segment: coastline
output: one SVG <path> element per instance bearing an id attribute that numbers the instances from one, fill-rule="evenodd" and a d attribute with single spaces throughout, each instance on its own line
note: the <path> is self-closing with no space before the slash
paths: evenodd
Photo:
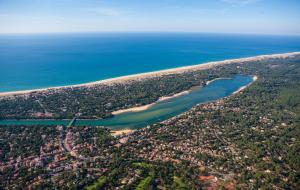
<path id="1" fill-rule="evenodd" d="M 58 90 L 67 88 L 84 87 L 92 87 L 96 85 L 102 84 L 107 85 L 111 85 L 119 83 L 126 83 L 132 81 L 136 81 L 166 75 L 179 73 L 183 73 L 188 71 L 192 71 L 203 70 L 209 69 L 219 65 L 223 65 L 237 63 L 241 63 L 255 61 L 260 61 L 266 59 L 274 58 L 278 58 L 285 59 L 292 56 L 300 54 L 300 52 L 290 52 L 292 53 L 274 54 L 266 55 L 262 55 L 251 57 L 242 58 L 234 59 L 230 59 L 222 61 L 209 62 L 207 63 L 193 65 L 180 67 L 169 69 L 157 71 L 143 73 L 124 76 L 113 78 L 102 80 L 86 83 L 74 85 L 61 86 L 55 87 L 51 87 L 38 89 L 26 90 L 6 92 L 0 92 L 0 97 L 6 96 L 17 95 L 21 95 L 35 92 L 39 92 L 53 90 Z"/>

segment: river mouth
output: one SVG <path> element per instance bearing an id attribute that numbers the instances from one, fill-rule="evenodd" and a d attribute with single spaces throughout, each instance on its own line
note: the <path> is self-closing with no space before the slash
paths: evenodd
<path id="1" fill-rule="evenodd" d="M 240 89 L 245 86 L 249 85 L 253 80 L 253 76 L 247 75 L 236 75 L 231 78 L 221 78 L 217 80 L 212 81 L 207 86 L 194 88 L 189 93 L 185 93 L 179 96 L 177 96 L 157 102 L 153 105 L 144 110 L 131 112 L 126 112 L 118 114 L 111 118 L 104 119 L 98 120 L 77 120 L 74 125 L 79 126 L 104 126 L 109 128 L 113 130 L 118 130 L 127 128 L 132 129 L 138 129 L 170 118 L 180 114 L 187 111 L 197 104 L 213 101 L 223 98 L 232 94 Z M 0 120 L 0 125 L 67 125 L 71 120 L 38 120 L 31 119 L 27 120 Z"/>

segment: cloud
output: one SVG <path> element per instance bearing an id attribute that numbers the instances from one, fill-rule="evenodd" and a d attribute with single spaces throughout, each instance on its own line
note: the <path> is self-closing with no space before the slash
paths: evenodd
<path id="1" fill-rule="evenodd" d="M 220 0 L 223 2 L 230 4 L 234 6 L 244 6 L 255 3 L 261 0 Z"/>

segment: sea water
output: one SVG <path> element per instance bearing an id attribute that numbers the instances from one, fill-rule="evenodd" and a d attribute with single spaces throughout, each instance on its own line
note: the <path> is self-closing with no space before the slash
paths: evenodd
<path id="1" fill-rule="evenodd" d="M 260 55 L 265 54 L 284 53 L 296 51 L 300 51 L 300 37 L 290 36 L 243 35 L 231 34 L 180 33 L 179 33 L 67 33 L 63 34 L 39 34 L 17 35 L 0 35 L 0 92 L 24 90 L 78 84 L 104 79 L 138 73 L 153 71 L 214 61 Z"/>

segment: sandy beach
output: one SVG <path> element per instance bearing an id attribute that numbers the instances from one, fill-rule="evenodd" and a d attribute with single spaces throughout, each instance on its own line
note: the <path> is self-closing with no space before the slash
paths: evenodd
<path id="1" fill-rule="evenodd" d="M 206 86 L 207 85 L 215 81 L 223 79 L 231 79 L 229 78 L 216 78 L 212 80 L 206 82 Z"/>
<path id="2" fill-rule="evenodd" d="M 253 80 L 250 84 L 243 86 L 237 90 L 238 91 L 233 92 L 233 95 L 238 93 L 244 90 L 255 82 L 258 78 L 255 74 L 253 77 Z"/>
<path id="3" fill-rule="evenodd" d="M 178 93 L 171 96 L 164 96 L 159 98 L 156 102 L 146 105 L 142 106 L 138 106 L 126 109 L 123 109 L 112 112 L 113 115 L 115 115 L 128 112 L 137 112 L 146 110 L 157 103 L 163 101 L 173 98 L 189 93 L 189 91 L 185 91 Z"/>
<path id="4" fill-rule="evenodd" d="M 158 101 L 157 102 L 163 101 L 173 98 L 186 94 L 187 94 L 191 91 L 190 90 L 186 90 L 188 91 L 185 91 L 175 94 L 171 96 L 166 96 L 160 97 Z"/>
<path id="5" fill-rule="evenodd" d="M 136 130 L 130 129 L 123 129 L 121 130 L 115 130 L 111 131 L 112 136 L 117 137 L 115 136 L 125 135 L 123 134 L 128 135 L 134 132 Z"/>
<path id="6" fill-rule="evenodd" d="M 152 103 L 147 105 L 141 106 L 139 106 L 126 109 L 116 110 L 118 111 L 113 111 L 112 114 L 115 115 L 128 112 L 137 112 L 141 111 L 146 110 L 155 104 L 156 103 Z"/>
<path id="7" fill-rule="evenodd" d="M 221 65 L 236 63 L 242 63 L 254 61 L 259 61 L 271 58 L 276 58 L 285 59 L 300 54 L 300 52 L 293 52 L 291 53 L 277 54 L 267 55 L 263 55 L 252 57 L 243 58 L 237 59 L 232 59 L 221 61 L 211 62 L 200 64 L 169 69 L 159 71 L 143 73 L 113 78 L 87 83 L 75 85 L 64 86 L 56 87 L 52 87 L 39 89 L 27 90 L 8 92 L 0 92 L 0 96 L 5 96 L 25 94 L 28 93 L 45 91 L 50 90 L 55 90 L 67 88 L 82 87 L 89 87 L 100 84 L 111 85 L 118 83 L 126 83 L 131 81 L 135 81 L 142 80 L 148 78 L 157 77 L 165 75 L 180 73 L 191 71 L 204 70 L 209 69 L 216 66 Z"/>

